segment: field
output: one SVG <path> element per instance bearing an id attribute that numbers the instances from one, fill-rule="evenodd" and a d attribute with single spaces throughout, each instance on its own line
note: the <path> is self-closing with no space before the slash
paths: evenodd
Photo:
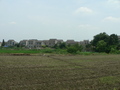
<path id="1" fill-rule="evenodd" d="M 0 90 L 120 90 L 120 55 L 60 55 L 48 54 L 44 55 L 40 54 L 42 55 L 23 56 L 5 55 L 1 55 L 0 58 Z"/>

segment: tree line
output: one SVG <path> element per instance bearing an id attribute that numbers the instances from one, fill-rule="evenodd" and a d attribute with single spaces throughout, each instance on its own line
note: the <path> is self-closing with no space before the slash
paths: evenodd
<path id="1" fill-rule="evenodd" d="M 118 36 L 119 35 L 113 34 L 109 35 L 104 32 L 102 33 L 100 33 L 94 36 L 92 41 L 88 44 L 84 46 L 84 45 L 75 44 L 73 45 L 66 45 L 65 41 L 64 43 L 60 43 L 58 46 L 57 44 L 52 47 L 52 48 L 57 49 L 66 49 L 68 53 L 72 53 L 83 52 L 81 51 L 86 52 L 84 51 L 89 52 L 97 52 L 102 53 L 100 52 L 111 53 L 120 53 L 119 49 L 120 51 L 120 42 Z M 5 42 L 3 38 L 2 46 L 6 45 L 5 44 Z M 14 45 L 17 47 L 20 47 L 19 43 L 18 45 Z M 45 46 L 44 48 L 46 48 Z"/>
<path id="2" fill-rule="evenodd" d="M 91 45 L 90 46 L 92 47 L 93 51 L 98 52 L 104 52 L 109 53 L 111 53 L 109 52 L 114 53 L 120 50 L 120 42 L 118 36 L 119 35 L 113 34 L 109 35 L 104 32 L 99 34 L 98 34 L 93 37 L 95 38 L 91 41 Z"/>
<path id="3" fill-rule="evenodd" d="M 66 48 L 67 50 L 67 52 L 71 53 L 75 53 L 83 51 L 90 52 L 96 52 L 103 53 L 101 52 L 110 53 L 120 53 L 119 49 L 120 51 L 120 42 L 118 36 L 119 35 L 113 34 L 109 35 L 104 32 L 102 33 L 100 33 L 94 36 L 93 40 L 90 42 L 91 43 L 84 46 L 76 44 L 74 45 L 67 45 L 64 43 L 63 43 L 58 46 L 54 46 L 54 48 L 62 48 L 60 49 Z"/>

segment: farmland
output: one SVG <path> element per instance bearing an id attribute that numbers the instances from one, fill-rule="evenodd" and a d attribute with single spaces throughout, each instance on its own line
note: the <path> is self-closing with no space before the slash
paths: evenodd
<path id="1" fill-rule="evenodd" d="M 6 90 L 4 89 L 15 90 L 38 90 L 36 89 L 45 90 L 120 90 L 120 55 L 72 55 L 56 54 L 51 54 L 41 55 L 43 54 L 38 55 L 24 56 L 4 55 L 2 54 L 0 57 L 0 90 Z"/>

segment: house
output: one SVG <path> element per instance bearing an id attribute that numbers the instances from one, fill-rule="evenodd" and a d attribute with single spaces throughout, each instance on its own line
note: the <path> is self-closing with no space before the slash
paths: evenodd
<path id="1" fill-rule="evenodd" d="M 17 42 L 13 40 L 8 40 L 6 43 L 7 46 L 16 46 L 14 45 L 18 43 Z"/>
<path id="2" fill-rule="evenodd" d="M 80 41 L 79 44 L 80 45 L 84 46 L 90 43 L 89 40 L 83 40 L 85 41 Z"/>
<path id="3" fill-rule="evenodd" d="M 43 42 L 41 46 L 49 46 L 49 40 L 44 40 L 41 42 Z"/>
<path id="4" fill-rule="evenodd" d="M 35 39 L 30 39 L 32 40 L 28 40 L 27 47 L 28 48 L 32 49 L 35 48 L 36 48 L 36 42 L 39 40 Z"/>
<path id="5" fill-rule="evenodd" d="M 56 40 L 58 39 L 50 39 L 49 42 L 49 47 L 51 47 L 55 46 L 55 43 L 56 45 L 58 41 Z"/>
<path id="6" fill-rule="evenodd" d="M 66 45 L 74 45 L 78 43 L 78 42 L 73 41 L 75 40 L 67 40 L 66 43 Z"/>
<path id="7" fill-rule="evenodd" d="M 59 39 L 58 41 L 57 39 L 57 43 L 58 45 L 64 42 L 64 41 Z"/>
<path id="8" fill-rule="evenodd" d="M 36 41 L 35 47 L 38 49 L 39 49 L 43 46 L 45 45 L 43 41 L 39 40 L 40 41 Z"/>
<path id="9" fill-rule="evenodd" d="M 19 42 L 20 46 L 25 46 L 25 48 L 28 44 L 28 40 L 22 40 Z"/>

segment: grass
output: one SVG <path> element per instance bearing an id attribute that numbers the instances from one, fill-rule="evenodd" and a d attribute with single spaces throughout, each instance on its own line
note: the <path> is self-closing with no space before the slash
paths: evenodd
<path id="1" fill-rule="evenodd" d="M 100 80 L 102 83 L 109 84 L 115 84 L 115 83 L 120 81 L 120 76 L 119 78 L 115 76 L 107 76 L 105 77 L 101 77 Z"/>
<path id="2" fill-rule="evenodd" d="M 49 48 L 41 49 L 23 49 L 19 48 L 21 49 L 17 48 L 16 49 L 8 48 L 4 48 L 2 49 L 1 47 L 0 52 L 0 54 L 5 54 L 18 53 L 22 53 L 27 54 L 25 53 L 29 54 L 33 54 L 46 53 L 50 53 L 63 54 L 67 54 L 67 53 L 66 49 L 53 49 Z"/>
<path id="3" fill-rule="evenodd" d="M 120 58 L 119 60 L 120 55 L 72 55 L 56 54 L 58 55 L 52 54 L 48 54 L 43 56 L 42 55 L 38 56 L 9 56 L 11 55 L 5 56 L 1 55 L 0 58 L 0 90 L 57 90 L 106 90 L 120 90 Z"/>
<path id="4" fill-rule="evenodd" d="M 70 54 L 72 53 L 68 53 L 67 50 L 68 49 L 54 49 L 50 48 L 40 49 L 29 49 L 15 48 L 0 48 L 0 54 L 64 54 L 65 55 Z M 78 53 L 73 53 L 71 54 L 78 55 L 101 55 L 99 54 L 103 55 L 106 55 L 106 53 L 102 53 L 90 52 L 76 52 Z"/>

